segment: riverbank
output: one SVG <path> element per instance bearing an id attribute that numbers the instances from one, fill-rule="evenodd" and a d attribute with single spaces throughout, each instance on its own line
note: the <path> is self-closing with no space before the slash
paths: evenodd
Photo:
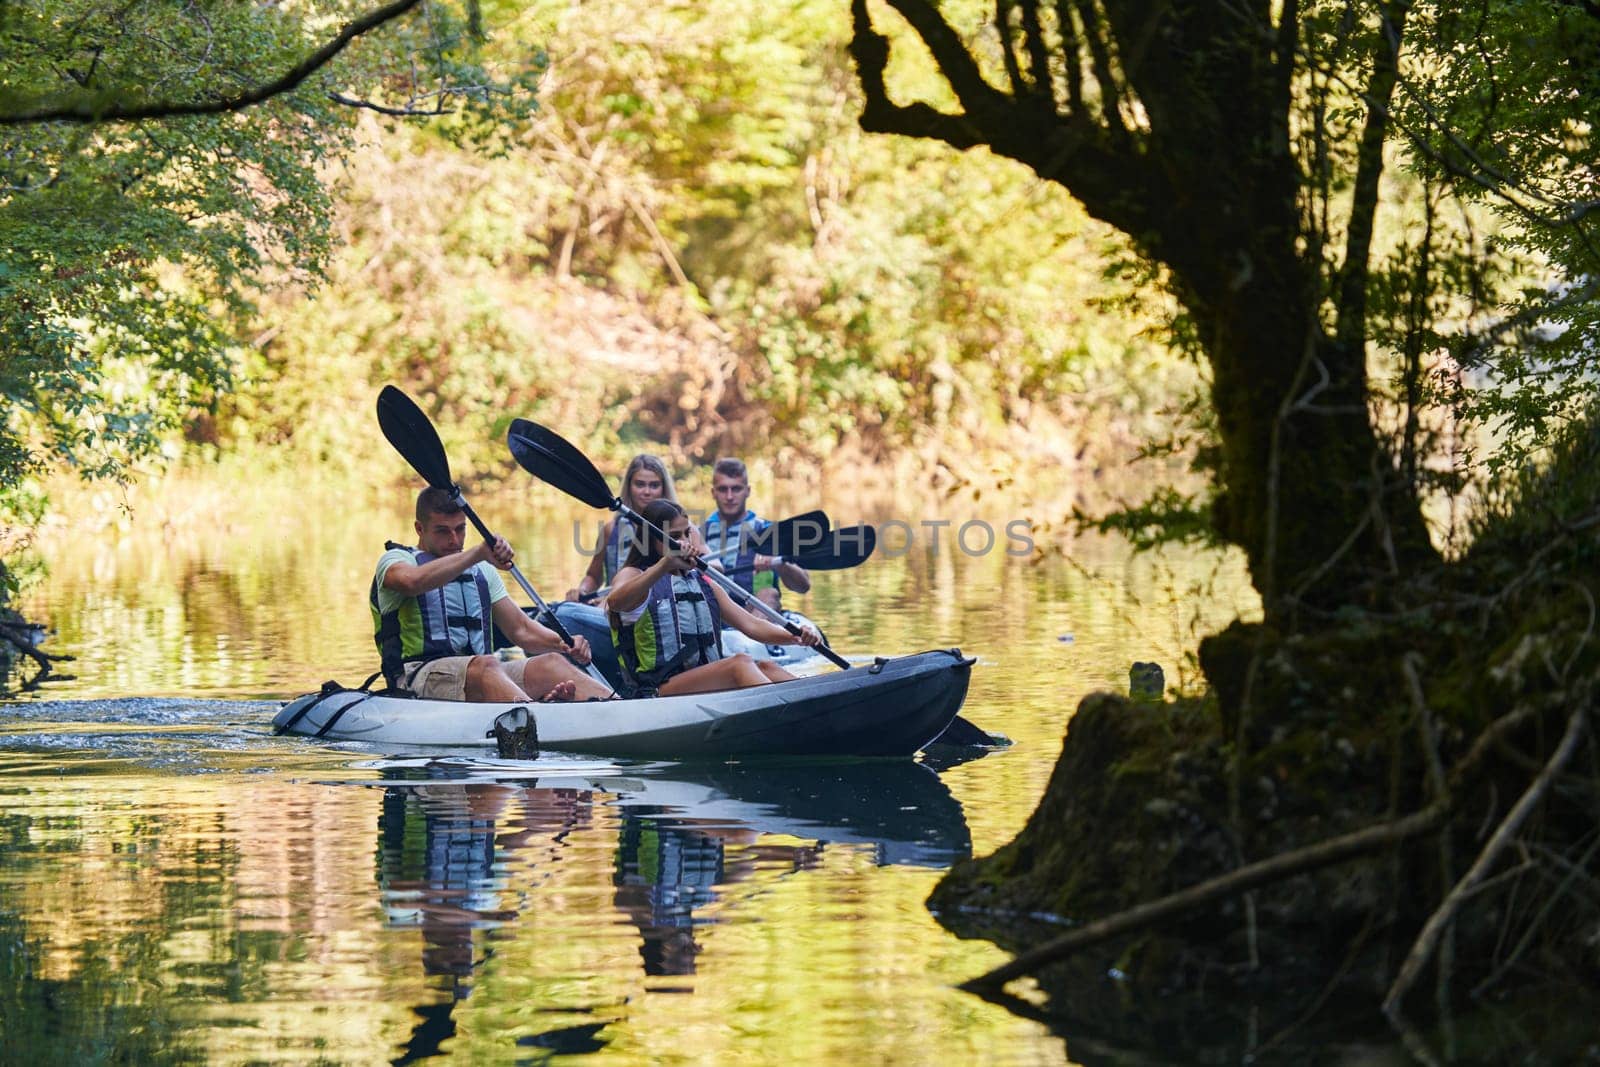
<path id="1" fill-rule="evenodd" d="M 1498 1003 L 1536 1004 L 1549 986 L 1591 997 L 1600 989 L 1600 759 L 1591 724 L 1600 681 L 1594 527 L 1600 523 L 1600 436 L 1587 427 L 1568 435 L 1547 471 L 1526 475 L 1500 507 L 1478 520 L 1469 552 L 1397 582 L 1379 608 L 1346 611 L 1289 634 L 1239 622 L 1201 642 L 1200 660 L 1210 691 L 1203 699 L 1161 705 L 1098 694 L 1080 703 L 1041 805 L 1018 836 L 991 855 L 954 868 L 929 901 L 947 925 L 1022 953 L 1017 966 L 973 981 L 993 993 L 1010 977 L 1034 974 L 1063 1018 L 1103 1012 L 1135 1033 L 1154 1020 L 1169 1031 L 1249 1010 L 1258 1033 L 1326 1020 L 1325 1011 L 1385 1012 L 1404 1031 Z M 1552 1029 L 1551 1062 L 1594 1052 L 1568 1029 Z M 1042 951 L 1035 917 L 1044 915 L 1074 928 Z"/>

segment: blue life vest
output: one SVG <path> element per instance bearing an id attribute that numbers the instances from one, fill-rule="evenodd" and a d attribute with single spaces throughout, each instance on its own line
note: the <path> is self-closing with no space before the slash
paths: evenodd
<path id="1" fill-rule="evenodd" d="M 383 674 L 391 687 L 399 687 L 404 664 L 453 656 L 485 654 L 491 650 L 492 634 L 491 602 L 487 581 L 476 564 L 439 588 L 402 601 L 394 611 L 380 612 L 378 576 L 374 576 L 369 598 Z M 387 542 L 386 549 L 405 549 L 419 566 L 440 557 L 408 546 Z M 466 632 L 465 648 L 452 640 L 451 628 Z"/>
<path id="2" fill-rule="evenodd" d="M 625 565 L 632 547 L 637 540 L 633 524 L 619 517 L 611 523 L 611 528 L 604 550 L 603 561 L 604 585 L 611 585 L 616 573 Z"/>
<path id="3" fill-rule="evenodd" d="M 747 544 L 750 539 L 772 525 L 770 521 L 759 518 L 753 510 L 748 510 L 736 523 L 724 524 L 720 512 L 712 512 L 702 524 L 702 530 L 712 558 L 719 560 L 728 576 L 747 592 L 753 593 L 768 588 L 778 589 L 776 574 L 772 571 L 757 573 L 752 569 L 756 550 Z"/>
<path id="4" fill-rule="evenodd" d="M 631 624 L 625 623 L 618 612 L 610 612 L 612 634 L 626 681 L 633 690 L 654 690 L 672 676 L 722 658 L 720 609 L 709 580 L 700 573 L 688 575 L 664 575 L 651 586 L 641 616 Z"/>

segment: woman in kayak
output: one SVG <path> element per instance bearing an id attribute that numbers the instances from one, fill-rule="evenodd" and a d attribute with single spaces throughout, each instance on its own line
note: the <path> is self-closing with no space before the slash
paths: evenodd
<path id="1" fill-rule="evenodd" d="M 641 531 L 634 531 L 635 542 L 627 561 L 615 575 L 607 600 L 612 633 L 631 695 L 667 695 L 735 689 L 791 679 L 795 677 L 773 663 L 755 660 L 745 653 L 723 656 L 719 632 L 724 623 L 763 643 L 817 645 L 821 637 L 811 625 L 803 625 L 799 636 L 738 606 L 721 587 L 702 574 L 690 523 L 684 510 L 673 500 L 659 498 L 639 512 L 648 525 Z M 667 533 L 672 542 L 665 546 L 650 525 Z"/>
<path id="2" fill-rule="evenodd" d="M 587 602 L 604 586 L 610 584 L 628 556 L 632 547 L 633 527 L 616 516 L 605 523 L 601 533 L 600 550 L 591 556 L 588 568 L 576 587 L 568 591 L 566 599 L 570 601 Z M 623 504 L 635 511 L 640 511 L 656 499 L 677 500 L 673 479 L 660 458 L 651 454 L 639 454 L 632 459 L 625 472 L 621 497 Z"/>

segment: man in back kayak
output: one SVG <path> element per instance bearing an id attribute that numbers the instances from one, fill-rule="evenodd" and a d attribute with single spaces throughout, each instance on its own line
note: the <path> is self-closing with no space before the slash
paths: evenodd
<path id="1" fill-rule="evenodd" d="M 467 519 L 461 507 L 444 491 L 430 487 L 418 495 L 415 526 L 419 548 L 390 544 L 378 563 L 369 596 L 383 672 L 389 685 L 428 699 L 522 703 L 535 694 L 545 701 L 610 697 L 612 692 L 573 665 L 566 656 L 587 664 L 591 649 L 581 636 L 567 647 L 553 631 L 529 618 L 511 599 L 496 568 L 510 569 L 515 553 L 501 537 L 465 550 Z M 528 659 L 503 663 L 493 651 L 495 627 L 527 654 Z"/>
<path id="2" fill-rule="evenodd" d="M 702 523 L 702 532 L 709 551 L 707 558 L 716 563 L 747 591 L 754 593 L 775 610 L 780 607 L 781 593 L 779 581 L 796 593 L 804 594 L 810 590 L 809 573 L 802 567 L 777 557 L 756 553 L 749 544 L 750 540 L 770 526 L 772 521 L 757 516 L 747 505 L 750 489 L 746 464 L 737 458 L 721 458 L 714 465 L 712 487 L 717 509 Z"/>

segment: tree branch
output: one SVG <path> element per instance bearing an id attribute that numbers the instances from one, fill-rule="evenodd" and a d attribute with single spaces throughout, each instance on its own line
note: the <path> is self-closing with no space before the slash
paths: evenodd
<path id="1" fill-rule="evenodd" d="M 961 150 L 987 142 L 986 138 L 965 116 L 943 112 L 921 102 L 900 106 L 889 99 L 884 77 L 890 50 L 889 40 L 873 28 L 865 0 L 852 0 L 853 32 L 849 50 L 857 65 L 859 80 L 866 98 L 860 123 L 863 129 L 872 132 L 892 133 L 942 141 Z"/>
<path id="2" fill-rule="evenodd" d="M 1336 297 L 1337 317 L 1335 336 L 1341 344 L 1352 346 L 1364 343 L 1366 335 L 1367 284 L 1380 182 L 1384 167 L 1383 147 L 1387 139 L 1392 97 L 1399 77 L 1399 59 L 1410 0 L 1395 0 L 1381 15 L 1383 44 L 1379 47 L 1369 85 L 1362 95 L 1369 108 L 1360 142 L 1344 262 Z"/>
<path id="3" fill-rule="evenodd" d="M 1251 864 L 1159 899 L 1097 920 L 1022 954 L 1008 963 L 961 984 L 962 989 L 973 990 L 1001 986 L 1091 945 L 1174 916 L 1214 900 L 1234 896 L 1254 888 L 1347 859 L 1431 831 L 1445 819 L 1446 805 L 1437 803 L 1414 814 Z"/>
<path id="4" fill-rule="evenodd" d="M 985 80 L 974 58 L 951 27 L 928 0 L 888 0 L 889 4 L 909 23 L 923 41 L 941 72 L 968 113 L 980 116 L 1008 103 L 1008 99 Z"/>
<path id="5" fill-rule="evenodd" d="M 215 100 L 189 102 L 168 100 L 150 101 L 129 105 L 104 100 L 69 104 L 49 104 L 7 114 L 0 114 L 0 127 L 52 122 L 89 123 L 132 122 L 188 116 L 221 114 L 245 109 L 295 89 L 314 73 L 328 64 L 355 39 L 405 14 L 420 4 L 422 0 L 396 0 L 350 22 L 332 39 L 278 78 L 233 96 Z"/>
<path id="6" fill-rule="evenodd" d="M 1401 1002 L 1452 921 L 1462 902 L 1498 859 L 1525 820 L 1539 804 L 1552 782 L 1576 749 L 1587 722 L 1589 707 L 1585 704 L 1572 713 L 1563 738 L 1545 766 L 1501 823 L 1473 865 L 1429 918 L 1412 947 L 1383 1003 L 1383 1011 L 1391 1020 L 1398 1017 Z"/>
<path id="7" fill-rule="evenodd" d="M 1049 58 L 1037 4 L 1039 0 L 1023 0 L 1021 7 L 1026 48 L 1030 59 L 1031 76 L 1035 95 L 1049 101 L 1052 111 L 1055 106 L 1055 90 L 1050 71 Z"/>
<path id="8" fill-rule="evenodd" d="M 1092 214 L 1129 233 L 1141 234 L 1153 229 L 1152 218 L 1167 210 L 1176 198 L 1164 171 L 1150 167 L 1124 128 L 1112 131 L 1081 110 L 1063 116 L 1041 97 L 1012 98 L 984 82 L 974 60 L 948 25 L 924 0 L 889 0 L 919 31 L 966 110 L 958 114 L 941 111 L 921 101 L 899 106 L 891 100 L 884 80 L 891 43 L 874 29 L 864 0 L 852 0 L 853 34 L 850 45 L 865 98 L 860 124 L 863 130 L 939 140 L 961 150 L 980 145 L 1032 167 L 1040 177 L 1063 186 L 1081 200 Z M 1101 104 L 1114 116 L 1116 106 Z"/>
<path id="9" fill-rule="evenodd" d="M 353 108 L 371 110 L 380 114 L 397 117 L 438 116 L 448 113 L 443 106 L 443 96 L 439 97 L 431 108 L 421 109 L 408 106 L 391 106 L 351 97 L 335 92 L 328 92 L 328 98 L 334 103 Z"/>
<path id="10" fill-rule="evenodd" d="M 1025 92 L 1027 87 L 1022 76 L 1012 39 L 1012 13 L 1014 9 L 1015 0 L 995 0 L 994 17 L 994 27 L 1000 39 L 1001 52 L 1013 95 L 1020 96 Z"/>
<path id="11" fill-rule="evenodd" d="M 1442 799 L 1413 814 L 1275 856 L 1235 870 L 1148 903 L 1130 908 L 1090 923 L 1021 954 L 1008 963 L 965 982 L 959 987 L 974 992 L 997 988 L 1089 946 L 1175 916 L 1215 900 L 1233 896 L 1288 877 L 1338 863 L 1391 844 L 1429 832 L 1441 825 L 1452 811 L 1452 799 L 1461 796 L 1461 786 L 1498 742 L 1534 718 L 1535 708 L 1525 705 L 1500 718 L 1486 728 L 1450 773 Z"/>

